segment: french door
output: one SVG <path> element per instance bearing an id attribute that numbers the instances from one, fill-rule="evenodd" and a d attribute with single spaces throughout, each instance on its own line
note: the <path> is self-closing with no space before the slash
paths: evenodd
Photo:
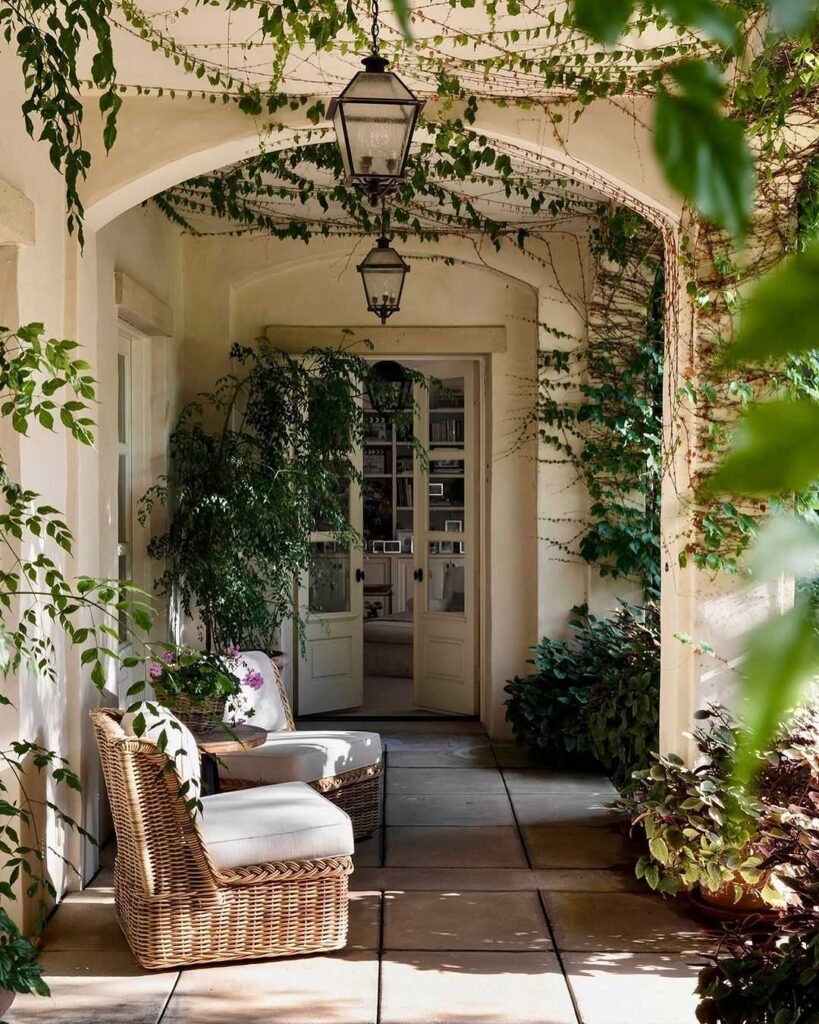
<path id="1" fill-rule="evenodd" d="M 414 543 L 414 700 L 419 706 L 447 713 L 470 715 L 477 714 L 476 645 L 476 546 L 477 532 L 476 467 L 476 363 L 463 361 L 455 362 L 435 362 L 424 368 L 433 378 L 428 388 L 417 388 L 416 431 L 428 458 L 415 457 Z"/>
<path id="2" fill-rule="evenodd" d="M 299 583 L 299 609 L 305 625 L 304 642 L 299 649 L 297 713 L 303 715 L 335 711 L 360 705 L 363 697 L 363 558 L 360 546 L 342 547 L 331 534 L 320 530 L 312 533 L 313 566 Z M 352 527 L 360 534 L 362 527 L 362 501 L 359 487 L 353 483 L 346 493 Z"/>

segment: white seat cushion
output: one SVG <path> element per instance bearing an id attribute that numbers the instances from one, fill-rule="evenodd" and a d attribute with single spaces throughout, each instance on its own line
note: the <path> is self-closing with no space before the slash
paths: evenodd
<path id="1" fill-rule="evenodd" d="M 125 712 L 120 723 L 123 732 L 130 737 L 137 736 L 134 725 L 140 715 L 144 721 L 144 727 L 138 738 L 156 743 L 164 733 L 165 751 L 173 759 L 181 784 L 182 792 L 186 800 L 198 800 L 201 794 L 201 777 L 200 754 L 194 737 L 185 725 L 167 708 L 155 702 L 141 702 L 133 711 Z"/>
<path id="2" fill-rule="evenodd" d="M 268 732 L 276 732 L 288 730 L 287 713 L 282 701 L 275 674 L 275 669 L 269 657 L 262 652 L 254 651 L 241 653 L 238 657 L 236 675 L 242 685 L 250 672 L 258 672 L 264 682 L 257 690 L 244 684 L 235 702 L 236 708 L 233 721 L 245 721 Z"/>
<path id="3" fill-rule="evenodd" d="M 269 734 L 265 744 L 241 753 L 224 755 L 220 759 L 222 777 L 274 783 L 298 781 L 307 783 L 380 763 L 382 754 L 381 738 L 376 732 L 340 731 L 304 731 Z"/>
<path id="4" fill-rule="evenodd" d="M 201 833 L 215 866 L 224 869 L 279 861 L 319 859 L 350 855 L 354 848 L 352 825 L 348 815 L 307 785 L 299 782 L 215 794 L 202 799 Z"/>

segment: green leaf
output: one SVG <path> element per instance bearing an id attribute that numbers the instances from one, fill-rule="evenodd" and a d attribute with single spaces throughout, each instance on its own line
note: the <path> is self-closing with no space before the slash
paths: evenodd
<path id="1" fill-rule="evenodd" d="M 819 478 L 819 403 L 806 399 L 792 401 L 767 402 L 751 406 L 734 430 L 732 447 L 716 472 L 705 485 L 706 494 L 720 492 L 748 495 L 773 495 L 804 490 Z"/>
<path id="2" fill-rule="evenodd" d="M 742 123 L 724 116 L 722 109 L 723 88 L 720 71 L 715 65 L 702 61 L 684 61 L 669 72 L 678 89 L 673 93 L 663 86 L 657 93 L 654 132 L 654 150 L 670 184 L 697 207 L 706 219 L 729 230 L 737 238 L 744 237 L 750 220 L 755 182 L 753 160 L 745 139 Z"/>
<path id="3" fill-rule="evenodd" d="M 778 361 L 789 355 L 795 355 L 819 348 L 819 238 L 802 252 L 785 259 L 772 271 L 763 277 L 750 292 L 742 312 L 738 331 L 725 356 L 725 362 L 729 365 Z"/>
<path id="4" fill-rule="evenodd" d="M 740 28 L 742 13 L 735 4 L 716 3 L 712 0 L 664 0 L 662 7 L 666 14 L 677 24 L 689 28 L 699 28 L 715 41 L 727 47 L 738 47 L 742 38 Z"/>
<path id="5" fill-rule="evenodd" d="M 622 36 L 634 8 L 634 0 L 574 0 L 574 20 L 578 29 L 600 43 L 613 44 Z"/>
<path id="6" fill-rule="evenodd" d="M 392 0 L 393 9 L 404 37 L 408 42 L 412 40 L 412 34 L 410 21 L 411 9 L 409 0 Z"/>
<path id="7" fill-rule="evenodd" d="M 650 840 L 649 845 L 650 852 L 653 858 L 663 865 L 668 864 L 669 854 L 667 844 L 661 837 L 657 836 Z"/>
<path id="8" fill-rule="evenodd" d="M 774 24 L 785 33 L 794 34 L 806 28 L 816 21 L 817 15 L 817 7 L 816 0 L 768 0 Z"/>
<path id="9" fill-rule="evenodd" d="M 764 748 L 815 673 L 819 659 L 819 641 L 813 620 L 812 610 L 808 602 L 800 602 L 787 613 L 769 618 L 750 633 L 742 671 L 744 694 L 746 698 L 745 715 L 746 728 L 739 734 L 735 773 L 739 783 L 746 784 L 759 764 L 755 751 Z"/>

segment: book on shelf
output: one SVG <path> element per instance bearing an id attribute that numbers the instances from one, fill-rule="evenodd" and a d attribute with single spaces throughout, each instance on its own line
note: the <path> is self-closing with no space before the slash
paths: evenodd
<path id="1" fill-rule="evenodd" d="M 412 480 L 408 479 L 399 479 L 397 482 L 397 490 L 396 494 L 397 500 L 397 505 L 407 507 L 413 507 L 413 491 Z"/>
<path id="2" fill-rule="evenodd" d="M 464 426 L 463 419 L 455 418 L 449 418 L 445 419 L 437 419 L 430 422 L 430 441 L 434 443 L 463 443 L 464 439 Z"/>

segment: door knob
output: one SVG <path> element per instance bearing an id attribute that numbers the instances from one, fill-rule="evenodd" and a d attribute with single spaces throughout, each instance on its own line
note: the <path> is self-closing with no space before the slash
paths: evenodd
<path id="1" fill-rule="evenodd" d="M 415 582 L 422 582 L 424 577 L 424 573 L 423 568 L 419 568 L 414 571 L 413 575 Z"/>
<path id="2" fill-rule="evenodd" d="M 355 576 L 356 582 L 362 582 L 365 578 L 365 573 L 361 568 L 357 568 Z"/>

